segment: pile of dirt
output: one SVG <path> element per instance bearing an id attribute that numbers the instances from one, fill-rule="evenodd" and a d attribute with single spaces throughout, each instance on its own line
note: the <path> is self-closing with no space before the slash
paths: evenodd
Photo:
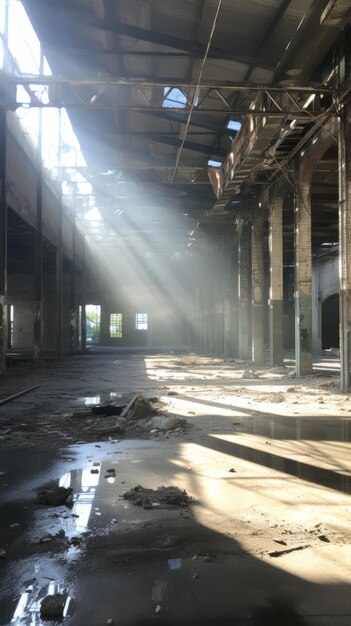
<path id="1" fill-rule="evenodd" d="M 181 507 L 187 506 L 195 500 L 192 497 L 188 495 L 186 491 L 174 486 L 161 486 L 155 490 L 145 488 L 138 484 L 136 487 L 123 494 L 123 498 L 130 501 L 137 506 L 141 506 L 146 509 L 154 508 L 158 507 L 167 508 L 182 506 Z"/>

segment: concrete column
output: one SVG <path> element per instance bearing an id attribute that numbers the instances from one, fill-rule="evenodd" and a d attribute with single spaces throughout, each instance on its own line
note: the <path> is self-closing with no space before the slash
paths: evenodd
<path id="1" fill-rule="evenodd" d="M 252 360 L 255 366 L 263 365 L 264 361 L 264 208 L 260 203 L 255 205 L 252 226 Z"/>
<path id="2" fill-rule="evenodd" d="M 224 326 L 223 333 L 224 331 L 224 356 L 228 357 L 232 355 L 232 319 L 233 301 L 232 278 L 233 263 L 232 254 L 233 250 L 232 249 L 233 238 L 232 233 L 229 233 L 225 242 L 224 252 L 225 256 L 224 261 L 224 318 L 223 322 Z"/>
<path id="3" fill-rule="evenodd" d="M 295 306 L 295 348 L 296 372 L 297 376 L 312 374 L 312 260 L 311 237 L 311 211 L 310 180 L 306 181 L 297 167 L 297 186 L 295 196 Z"/>
<path id="4" fill-rule="evenodd" d="M 60 195 L 58 205 L 58 238 L 56 252 L 56 357 L 59 361 L 62 357 L 62 331 L 63 309 L 63 250 L 62 227 L 63 212 L 62 191 L 62 180 L 60 177 Z M 61 162 L 61 117 L 62 119 L 61 109 L 59 109 L 58 130 L 58 164 L 60 168 Z"/>
<path id="5" fill-rule="evenodd" d="M 341 390 L 345 391 L 350 390 L 351 380 L 351 107 L 349 105 L 339 118 L 339 231 L 340 245 L 339 268 L 340 327 Z"/>
<path id="6" fill-rule="evenodd" d="M 0 376 L 4 376 L 6 372 L 7 333 L 7 211 L 6 188 L 6 125 L 7 117 L 5 111 L 0 111 Z"/>
<path id="7" fill-rule="evenodd" d="M 251 263 L 250 254 L 251 250 L 250 223 L 247 221 L 242 221 L 239 227 L 239 232 L 238 279 L 239 318 L 239 359 L 248 360 L 251 358 L 251 321 L 250 317 L 251 285 Z"/>
<path id="8" fill-rule="evenodd" d="M 37 187 L 36 200 L 36 221 L 35 244 L 34 279 L 34 310 L 33 355 L 34 361 L 38 361 L 42 359 L 44 323 L 43 318 L 43 250 L 42 227 L 42 201 L 43 197 L 42 170 L 42 121 L 43 109 L 39 109 L 38 140 L 36 171 L 36 183 Z M 41 69 L 43 65 L 43 59 L 41 59 Z"/>
<path id="9" fill-rule="evenodd" d="M 87 250 L 86 239 L 84 235 L 83 242 L 83 248 L 82 271 L 82 285 L 81 304 L 82 308 L 81 323 L 81 349 L 83 353 L 86 351 L 86 254 Z"/>
<path id="10" fill-rule="evenodd" d="M 284 344 L 283 337 L 283 208 L 284 198 L 283 194 L 278 193 L 269 201 L 269 263 L 270 267 L 269 278 L 270 282 L 269 291 L 269 326 L 270 348 L 270 362 L 271 366 L 278 366 L 283 364 L 283 348 Z"/>
<path id="11" fill-rule="evenodd" d="M 76 286 L 76 227 L 74 222 L 72 237 L 72 249 L 73 247 L 72 256 L 71 268 L 70 285 L 70 353 L 75 354 L 77 350 L 77 309 Z"/>

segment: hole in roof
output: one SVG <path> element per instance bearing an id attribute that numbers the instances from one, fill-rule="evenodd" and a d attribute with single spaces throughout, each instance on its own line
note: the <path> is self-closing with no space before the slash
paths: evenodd
<path id="1" fill-rule="evenodd" d="M 241 127 L 241 122 L 234 120 L 229 120 L 227 124 L 226 123 L 226 128 L 230 129 L 231 130 L 239 131 Z"/>
<path id="2" fill-rule="evenodd" d="M 208 166 L 213 167 L 220 167 L 222 164 L 222 162 L 210 159 L 209 161 L 208 159 Z"/>
<path id="3" fill-rule="evenodd" d="M 164 98 L 162 106 L 172 108 L 185 108 L 187 104 L 186 98 L 182 91 L 178 88 L 164 87 L 164 94 L 165 98 Z"/>

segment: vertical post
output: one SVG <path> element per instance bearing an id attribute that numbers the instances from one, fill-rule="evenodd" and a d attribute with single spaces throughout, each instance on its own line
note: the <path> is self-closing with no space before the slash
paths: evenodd
<path id="1" fill-rule="evenodd" d="M 312 260 L 311 237 L 311 212 L 310 181 L 305 179 L 298 170 L 297 175 L 297 187 L 295 195 L 295 305 L 295 346 L 296 374 L 300 376 L 312 374 Z"/>
<path id="2" fill-rule="evenodd" d="M 255 203 L 252 225 L 252 360 L 254 364 L 258 366 L 263 365 L 264 361 L 264 210 L 261 203 Z"/>
<path id="3" fill-rule="evenodd" d="M 73 219 L 72 242 L 72 260 L 71 265 L 70 288 L 70 354 L 75 354 L 77 347 L 77 318 L 76 295 L 76 216 L 76 183 L 74 183 L 75 187 L 75 191 L 73 195 Z"/>
<path id="4" fill-rule="evenodd" d="M 351 150 L 350 146 L 351 138 L 351 107 L 347 107 L 339 118 L 339 139 L 338 143 L 339 177 L 339 243 L 340 247 L 339 262 L 339 291 L 340 313 L 340 348 L 341 374 L 340 385 L 342 391 L 349 391 L 351 378 L 351 212 Z"/>
<path id="5" fill-rule="evenodd" d="M 83 235 L 83 248 L 82 271 L 82 285 L 81 304 L 82 308 L 81 321 L 81 349 L 83 353 L 86 351 L 86 246 L 86 235 Z"/>
<path id="6" fill-rule="evenodd" d="M 34 338 L 33 355 L 34 361 L 38 361 L 42 359 L 43 339 L 43 253 L 42 230 L 42 193 L 43 189 L 42 178 L 42 129 L 43 109 L 39 107 L 38 114 L 38 140 L 36 170 L 36 183 L 37 187 L 36 202 L 36 221 L 35 244 L 34 277 Z M 41 49 L 40 56 L 40 74 L 43 74 L 43 53 Z"/>
<path id="7" fill-rule="evenodd" d="M 278 194 L 270 199 L 269 208 L 269 276 L 270 281 L 269 294 L 269 321 L 270 353 L 270 362 L 271 366 L 278 366 L 283 364 L 283 206 L 284 198 L 283 194 Z"/>
<path id="8" fill-rule="evenodd" d="M 62 230 L 63 210 L 62 181 L 61 168 L 59 171 L 60 191 L 58 202 L 58 239 L 56 251 L 56 357 L 59 361 L 62 357 L 62 326 L 63 292 L 63 251 Z M 58 118 L 58 165 L 60 169 L 61 167 L 61 109 L 59 109 Z"/>
<path id="9" fill-rule="evenodd" d="M 239 271 L 238 280 L 239 316 L 239 358 L 243 360 L 248 360 L 251 358 L 250 343 L 251 336 L 250 319 L 250 301 L 251 297 L 250 280 L 250 221 L 242 221 L 239 227 L 239 244 L 238 267 Z"/>
<path id="10" fill-rule="evenodd" d="M 5 111 L 0 110 L 0 376 L 3 377 L 6 373 L 7 332 L 7 210 L 6 187 L 6 127 L 7 117 Z"/>

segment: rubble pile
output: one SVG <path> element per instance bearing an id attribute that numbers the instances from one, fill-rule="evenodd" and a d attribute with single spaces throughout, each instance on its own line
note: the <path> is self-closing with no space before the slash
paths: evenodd
<path id="1" fill-rule="evenodd" d="M 137 486 L 123 494 L 123 498 L 130 501 L 137 506 L 141 506 L 147 509 L 159 507 L 163 508 L 178 507 L 178 506 L 182 507 L 187 506 L 195 500 L 192 497 L 188 495 L 186 491 L 174 486 L 162 486 L 156 489 L 149 489 L 145 488 L 138 484 Z"/>

